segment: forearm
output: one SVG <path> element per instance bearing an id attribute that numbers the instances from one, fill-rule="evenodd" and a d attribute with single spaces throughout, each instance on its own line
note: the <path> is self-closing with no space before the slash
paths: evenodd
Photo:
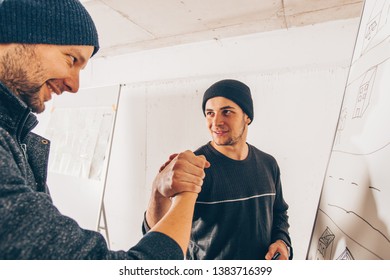
<path id="1" fill-rule="evenodd" d="M 184 192 L 179 194 L 172 199 L 172 205 L 164 217 L 156 224 L 152 227 L 151 231 L 155 231 L 163 233 L 175 240 L 181 248 L 185 255 L 188 247 L 189 241 L 193 215 L 194 211 L 194 207 L 198 194 L 189 192 Z"/>
<path id="2" fill-rule="evenodd" d="M 204 156 L 196 156 L 190 151 L 186 151 L 177 155 L 172 155 L 169 159 L 160 169 L 153 183 L 151 199 L 146 214 L 146 221 L 151 231 L 160 232 L 175 240 L 182 250 L 184 255 L 186 254 L 190 236 L 195 203 L 202 186 L 205 175 L 204 168 L 208 168 L 210 164 Z"/>
<path id="3" fill-rule="evenodd" d="M 153 182 L 152 193 L 148 208 L 146 212 L 146 221 L 149 227 L 151 228 L 162 219 L 171 207 L 171 198 L 172 198 L 183 192 L 200 193 L 203 182 L 203 179 L 205 175 L 204 168 L 208 168 L 210 165 L 207 161 L 204 156 L 195 156 L 190 150 L 185 152 L 171 155 L 168 161 L 160 168 L 159 172 Z"/>
<path id="4" fill-rule="evenodd" d="M 147 225 L 151 228 L 160 221 L 163 217 L 168 211 L 172 203 L 170 198 L 167 198 L 163 196 L 154 188 L 153 188 L 148 208 L 146 212 L 146 219 Z"/>

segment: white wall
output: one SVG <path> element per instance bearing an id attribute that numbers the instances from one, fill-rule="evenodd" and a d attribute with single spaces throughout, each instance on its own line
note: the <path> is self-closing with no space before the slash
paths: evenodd
<path id="1" fill-rule="evenodd" d="M 275 156 L 280 166 L 285 197 L 290 206 L 291 234 L 295 252 L 295 259 L 305 259 L 329 154 L 333 138 L 357 31 L 359 20 L 353 19 L 291 29 L 214 41 L 203 42 L 106 58 L 93 59 L 82 75 L 82 88 L 97 87 L 113 84 L 126 84 L 122 91 L 113 143 L 105 200 L 112 249 L 127 249 L 141 237 L 140 228 L 147 202 L 151 183 L 159 167 L 173 152 L 196 148 L 209 140 L 201 110 L 201 100 L 204 90 L 212 83 L 223 78 L 237 78 L 248 84 L 252 88 L 255 110 L 254 122 L 250 125 L 248 142 Z"/>

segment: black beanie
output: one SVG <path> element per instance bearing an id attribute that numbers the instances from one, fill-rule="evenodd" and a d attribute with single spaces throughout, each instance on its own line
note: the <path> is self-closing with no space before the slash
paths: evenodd
<path id="1" fill-rule="evenodd" d="M 97 30 L 91 17 L 82 4 L 77 0 L 0 0 L 0 43 L 44 44 L 65 45 L 83 45 L 94 46 L 93 56 L 98 51 L 99 46 Z"/>
<path id="2" fill-rule="evenodd" d="M 253 103 L 251 95 L 251 92 L 249 87 L 243 83 L 239 81 L 230 79 L 226 79 L 217 82 L 210 86 L 205 92 L 203 97 L 202 108 L 205 115 L 205 107 L 207 100 L 211 99 L 211 98 L 219 96 L 224 97 L 233 101 L 240 106 L 242 110 L 246 113 L 251 120 L 249 124 L 253 121 L 254 115 Z"/>

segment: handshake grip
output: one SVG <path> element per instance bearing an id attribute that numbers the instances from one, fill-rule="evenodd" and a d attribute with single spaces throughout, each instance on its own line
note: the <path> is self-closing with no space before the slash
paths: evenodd
<path id="1" fill-rule="evenodd" d="M 180 247 L 185 256 L 188 247 L 193 216 L 195 204 L 198 194 L 201 190 L 205 173 L 204 169 L 210 167 L 210 164 L 203 155 L 197 156 L 192 151 L 186 151 L 181 153 L 171 155 L 168 160 L 161 167 L 153 183 L 152 193 L 149 206 L 146 212 L 146 222 L 151 229 L 149 231 L 158 231 L 172 238 Z"/>
<path id="2" fill-rule="evenodd" d="M 203 184 L 203 180 L 205 176 L 205 172 L 204 169 L 210 167 L 210 164 L 203 155 L 196 156 L 193 152 L 188 150 L 181 153 L 170 155 L 169 159 L 161 166 L 154 182 L 154 188 L 163 196 L 167 198 L 171 198 L 182 192 L 188 192 L 199 193 Z"/>

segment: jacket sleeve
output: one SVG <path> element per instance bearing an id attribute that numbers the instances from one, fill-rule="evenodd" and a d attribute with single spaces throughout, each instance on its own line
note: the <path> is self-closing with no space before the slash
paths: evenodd
<path id="1" fill-rule="evenodd" d="M 10 144 L 0 134 L 0 259 L 111 259 L 183 259 L 183 254 L 178 244 L 171 238 L 161 233 L 153 232 L 147 234 L 133 247 L 126 251 L 113 251 L 109 250 L 104 237 L 97 232 L 80 228 L 76 221 L 61 214 L 53 204 L 49 195 L 43 192 L 34 191 L 28 184 L 23 175 L 18 164 L 14 159 L 14 152 Z"/>

